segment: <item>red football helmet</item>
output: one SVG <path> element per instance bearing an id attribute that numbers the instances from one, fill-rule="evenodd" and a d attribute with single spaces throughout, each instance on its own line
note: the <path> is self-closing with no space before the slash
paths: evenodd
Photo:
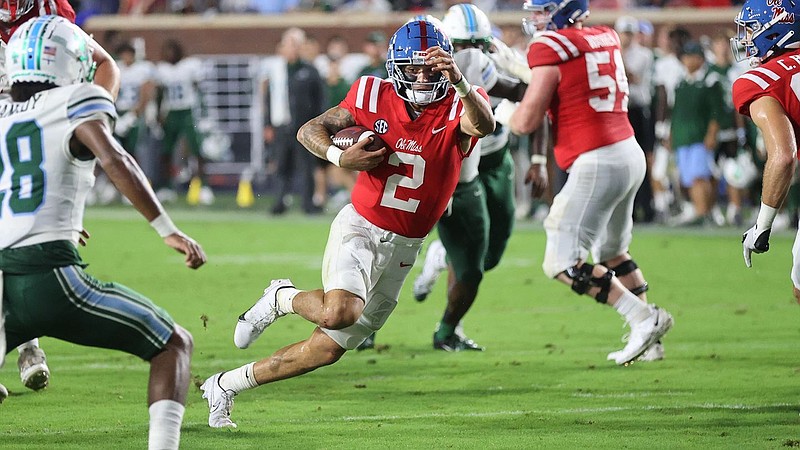
<path id="1" fill-rule="evenodd" d="M 34 6 L 34 0 L 0 0 L 0 22 L 9 23 L 14 23 L 31 10 Z"/>

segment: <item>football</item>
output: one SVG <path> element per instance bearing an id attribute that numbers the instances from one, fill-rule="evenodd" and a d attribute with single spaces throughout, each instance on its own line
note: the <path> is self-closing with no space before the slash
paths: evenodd
<path id="1" fill-rule="evenodd" d="M 357 125 L 345 128 L 336 133 L 332 138 L 333 143 L 342 150 L 346 149 L 358 142 L 362 140 L 372 138 L 372 141 L 364 147 L 364 151 L 376 151 L 384 147 L 386 145 L 379 136 L 371 130 L 362 126 Z"/>

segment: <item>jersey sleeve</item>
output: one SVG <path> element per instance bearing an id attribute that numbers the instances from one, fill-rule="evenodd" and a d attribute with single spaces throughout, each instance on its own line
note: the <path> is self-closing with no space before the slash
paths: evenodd
<path id="1" fill-rule="evenodd" d="M 82 84 L 72 92 L 67 102 L 67 118 L 70 124 L 70 128 L 73 129 L 82 123 L 93 120 L 102 120 L 112 129 L 117 117 L 116 111 L 112 97 L 104 88 L 93 84 Z"/>
<path id="2" fill-rule="evenodd" d="M 750 116 L 750 104 L 754 101 L 761 97 L 770 95 L 768 82 L 758 75 L 750 72 L 748 72 L 735 79 L 732 90 L 733 92 L 733 100 L 735 109 L 741 114 Z"/>
<path id="3" fill-rule="evenodd" d="M 528 55 L 528 63 L 530 67 L 556 65 L 561 64 L 579 56 L 580 53 L 577 47 L 565 36 L 559 33 L 548 31 L 542 33 L 533 40 L 529 48 Z"/>
<path id="4" fill-rule="evenodd" d="M 470 48 L 456 52 L 454 58 L 457 65 L 468 82 L 473 85 L 482 87 L 487 91 L 491 90 L 498 81 L 498 72 L 494 62 L 488 55 L 479 49 L 475 48 Z"/>
<path id="5" fill-rule="evenodd" d="M 371 76 L 363 76 L 354 81 L 346 96 L 339 104 L 339 106 L 349 111 L 352 116 L 356 119 L 357 109 L 357 105 L 363 106 L 366 97 L 370 96 L 373 84 L 381 82 L 378 78 Z"/>

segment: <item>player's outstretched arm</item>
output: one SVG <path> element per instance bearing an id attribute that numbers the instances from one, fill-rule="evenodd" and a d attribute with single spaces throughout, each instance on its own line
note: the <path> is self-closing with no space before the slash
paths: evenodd
<path id="1" fill-rule="evenodd" d="M 531 133 L 540 127 L 548 107 L 560 81 L 560 72 L 557 66 L 536 66 L 531 71 L 531 81 L 522 100 L 510 119 L 511 130 L 514 134 L 523 135 Z"/>
<path id="2" fill-rule="evenodd" d="M 337 166 L 351 170 L 363 171 L 372 169 L 382 162 L 387 149 L 385 147 L 377 151 L 369 152 L 363 149 L 371 142 L 367 140 L 363 140 L 344 150 L 340 149 L 334 145 L 331 136 L 345 128 L 356 125 L 355 120 L 347 109 L 335 106 L 307 122 L 298 130 L 297 139 L 309 152 L 322 159 L 328 160 Z"/>
<path id="3" fill-rule="evenodd" d="M 751 253 L 764 253 L 769 250 L 769 239 L 772 223 L 787 195 L 795 168 L 797 151 L 796 137 L 790 120 L 780 103 L 772 97 L 764 96 L 752 102 L 750 106 L 750 115 L 762 133 L 767 153 L 767 159 L 763 173 L 762 200 L 756 224 L 743 234 L 743 250 L 746 267 L 751 267 Z"/>
<path id="4" fill-rule="evenodd" d="M 185 255 L 185 262 L 188 267 L 195 269 L 206 263 L 206 256 L 198 243 L 183 233 L 174 225 L 163 207 L 157 199 L 144 174 L 136 162 L 117 142 L 104 122 L 100 120 L 91 120 L 82 123 L 76 128 L 70 146 L 75 155 L 85 155 L 86 149 L 96 157 L 99 163 L 116 187 L 153 226 L 167 245 Z"/>
<path id="5" fill-rule="evenodd" d="M 116 62 L 105 49 L 92 39 L 89 44 L 93 47 L 92 57 L 96 64 L 96 70 L 94 83 L 102 87 L 107 90 L 115 101 L 118 96 L 120 85 L 120 71 Z"/>

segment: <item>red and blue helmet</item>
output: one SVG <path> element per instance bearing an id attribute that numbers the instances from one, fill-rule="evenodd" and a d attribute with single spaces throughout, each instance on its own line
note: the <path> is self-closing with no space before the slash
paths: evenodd
<path id="1" fill-rule="evenodd" d="M 782 50 L 800 47 L 800 24 L 798 14 L 800 14 L 800 7 L 797 0 L 746 0 L 740 12 L 734 20 L 738 29 L 737 36 L 731 40 L 733 53 L 736 60 L 754 59 L 758 62 L 762 62 L 777 52 Z M 744 49 L 744 56 L 740 51 Z"/>
<path id="2" fill-rule="evenodd" d="M 571 26 L 585 19 L 589 14 L 589 7 L 588 0 L 526 0 L 523 6 L 523 10 L 538 13 L 531 17 L 523 19 L 523 29 L 527 34 L 532 36 L 541 31 L 561 29 Z"/>
<path id="3" fill-rule="evenodd" d="M 437 45 L 452 55 L 452 46 L 450 41 L 439 28 L 430 22 L 423 20 L 409 21 L 399 28 L 390 39 L 386 65 L 388 74 L 394 85 L 397 95 L 405 100 L 418 105 L 426 105 L 443 99 L 446 95 L 450 86 L 448 80 L 441 73 L 437 73 L 438 77 L 428 82 L 421 83 L 414 77 L 407 76 L 404 70 L 404 66 L 415 65 L 424 65 L 428 49 Z"/>

